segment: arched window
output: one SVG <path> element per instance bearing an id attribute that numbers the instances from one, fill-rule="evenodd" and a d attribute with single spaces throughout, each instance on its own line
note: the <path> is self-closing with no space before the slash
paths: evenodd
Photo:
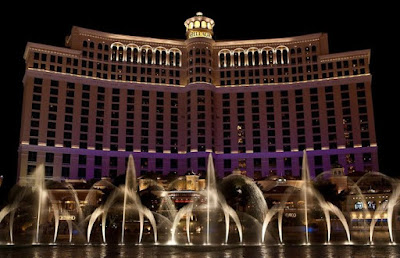
<path id="1" fill-rule="evenodd" d="M 278 64 L 282 64 L 282 54 L 280 49 L 279 48 L 276 52 L 277 65 Z"/>
<path id="2" fill-rule="evenodd" d="M 175 55 L 176 65 L 174 66 L 181 66 L 180 56 L 181 56 L 179 52 L 178 51 Z"/>
<path id="3" fill-rule="evenodd" d="M 178 67 L 181 66 L 181 51 L 177 48 L 172 48 L 170 49 L 169 50 L 169 60 L 166 60 L 166 64 L 168 64 L 168 61 L 170 66 L 174 66 Z M 167 53 L 165 53 L 165 58 L 167 58 Z"/>
<path id="4" fill-rule="evenodd" d="M 246 53 L 242 52 L 240 54 L 240 66 L 244 66 L 245 64 L 245 54 Z"/>
<path id="5" fill-rule="evenodd" d="M 228 49 L 224 49 L 219 52 L 219 67 L 229 67 L 231 62 L 230 57 L 231 59 L 230 51 Z"/>
<path id="6" fill-rule="evenodd" d="M 123 60 L 124 50 L 122 46 L 121 45 L 118 49 L 118 61 L 122 62 Z"/>
<path id="7" fill-rule="evenodd" d="M 170 66 L 174 66 L 175 63 L 174 60 L 175 62 L 174 58 L 175 53 L 172 51 L 171 51 L 169 55 L 169 60 Z"/>
<path id="8" fill-rule="evenodd" d="M 219 66 L 222 67 L 226 67 L 225 56 L 225 54 L 224 53 L 220 53 L 219 58 L 220 58 L 220 62 Z"/>
<path id="9" fill-rule="evenodd" d="M 147 62 L 145 63 L 149 64 L 152 64 L 152 58 L 153 54 L 151 49 L 148 49 L 147 52 Z"/>
<path id="10" fill-rule="evenodd" d="M 253 66 L 253 60 L 254 62 L 253 57 L 253 52 L 249 52 L 248 55 L 248 64 L 249 66 Z"/>
<path id="11" fill-rule="evenodd" d="M 86 47 L 84 48 L 88 47 L 88 42 L 87 41 L 83 41 L 83 47 Z"/>
<path id="12" fill-rule="evenodd" d="M 112 48 L 112 52 L 111 59 L 112 61 L 116 61 L 117 59 L 117 50 L 118 50 L 117 46 L 113 46 Z"/>
<path id="13" fill-rule="evenodd" d="M 125 53 L 125 47 L 122 43 L 116 42 L 111 45 L 111 51 L 112 49 L 111 56 L 111 60 L 114 61 L 120 61 L 120 62 L 124 61 Z"/>
<path id="14" fill-rule="evenodd" d="M 282 51 L 283 64 L 287 64 L 289 63 L 288 52 L 286 49 Z"/>
<path id="15" fill-rule="evenodd" d="M 92 48 L 93 50 L 94 46 L 94 42 L 90 42 L 90 48 Z"/>
<path id="16" fill-rule="evenodd" d="M 127 62 L 131 62 L 132 60 L 132 49 L 131 48 L 127 48 Z"/>
<path id="17" fill-rule="evenodd" d="M 257 66 L 259 61 L 258 54 L 258 49 L 253 47 L 254 48 L 251 48 L 247 50 L 248 54 L 248 65 L 251 66 Z M 257 57 L 257 61 L 256 59 Z"/>
<path id="18" fill-rule="evenodd" d="M 141 54 L 141 62 L 144 63 L 146 62 L 146 54 L 147 50 L 146 49 L 142 49 Z"/>
<path id="19" fill-rule="evenodd" d="M 267 55 L 267 51 L 265 50 L 263 50 L 261 54 L 262 56 L 262 63 L 263 65 L 267 65 L 268 63 Z"/>
<path id="20" fill-rule="evenodd" d="M 128 62 L 130 62 L 137 63 L 138 59 L 138 46 L 134 44 L 131 44 L 127 45 L 127 56 L 126 58 Z"/>
<path id="21" fill-rule="evenodd" d="M 278 64 L 287 64 L 289 63 L 289 59 L 288 55 L 289 49 L 285 46 L 278 46 L 276 49 L 276 60 Z"/>
<path id="22" fill-rule="evenodd" d="M 274 62 L 274 53 L 272 49 L 271 48 L 268 52 L 268 64 L 273 64 Z"/>
<path id="23" fill-rule="evenodd" d="M 103 46 L 100 42 L 98 45 L 98 50 L 102 50 L 103 48 Z"/>
<path id="24" fill-rule="evenodd" d="M 237 66 L 244 66 L 245 64 L 245 53 L 244 49 L 240 48 L 234 50 L 234 65 Z"/>
<path id="25" fill-rule="evenodd" d="M 239 66 L 239 53 L 235 52 L 234 55 L 234 66 Z"/>
<path id="26" fill-rule="evenodd" d="M 161 54 L 161 65 L 166 65 L 167 60 L 166 55 L 166 51 L 162 51 Z"/>
<path id="27" fill-rule="evenodd" d="M 155 64 L 160 65 L 161 63 L 161 55 L 160 50 L 156 50 L 155 55 Z"/>
<path id="28" fill-rule="evenodd" d="M 228 52 L 226 55 L 226 66 L 229 67 L 231 66 L 231 54 Z"/>
<path id="29" fill-rule="evenodd" d="M 259 57 L 259 53 L 260 52 L 256 51 L 254 53 L 254 64 L 255 66 L 259 66 L 259 60 L 260 62 Z"/>
<path id="30" fill-rule="evenodd" d="M 274 62 L 274 52 L 273 48 L 269 47 L 264 47 L 261 51 L 261 59 L 262 65 L 266 65 L 273 64 Z"/>
<path id="31" fill-rule="evenodd" d="M 312 52 L 316 52 L 317 50 L 317 48 L 314 44 L 312 47 Z"/>
<path id="32" fill-rule="evenodd" d="M 138 61 L 138 49 L 136 48 L 133 49 L 133 54 L 132 61 L 133 63 L 137 63 Z"/>

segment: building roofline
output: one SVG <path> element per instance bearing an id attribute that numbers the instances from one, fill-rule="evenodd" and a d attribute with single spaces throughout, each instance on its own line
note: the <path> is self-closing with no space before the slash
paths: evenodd
<path id="1" fill-rule="evenodd" d="M 43 44 L 31 42 L 28 42 L 25 48 L 24 54 L 23 56 L 26 61 L 28 54 L 31 49 L 38 49 L 42 52 L 52 53 L 56 54 L 74 56 L 78 56 L 82 53 L 81 52 L 80 50 L 76 50 L 63 47 L 59 47 L 50 45 Z"/>
<path id="2" fill-rule="evenodd" d="M 161 39 L 157 38 L 146 37 L 138 36 L 134 36 L 118 34 L 111 33 L 99 31 L 91 29 L 84 28 L 76 26 L 73 26 L 72 31 L 72 33 L 76 33 L 82 36 L 94 37 L 97 38 L 105 40 L 112 40 L 125 42 L 136 41 L 149 42 L 153 43 L 166 44 L 182 46 L 184 46 L 184 40 Z"/>
<path id="3" fill-rule="evenodd" d="M 183 46 L 185 45 L 185 40 L 173 39 L 164 39 L 147 37 L 118 34 L 100 31 L 81 27 L 77 26 L 73 26 L 72 29 L 71 34 L 76 33 L 79 35 L 98 38 L 104 40 L 112 40 L 124 42 L 138 41 L 172 45 Z M 280 38 L 262 39 L 235 40 L 227 40 L 215 41 L 214 47 L 226 47 L 238 45 L 263 44 L 285 44 L 289 43 L 293 44 L 311 41 L 315 41 L 325 37 L 327 37 L 327 33 L 312 33 L 314 34 L 309 34 L 298 36 Z"/>
<path id="4" fill-rule="evenodd" d="M 371 50 L 369 49 L 363 49 L 365 50 L 345 51 L 347 52 L 334 53 L 320 56 L 320 60 L 321 62 L 325 62 L 338 61 L 342 59 L 346 59 L 353 58 L 359 56 L 360 58 L 363 57 L 368 57 L 368 64 L 370 61 Z"/>
<path id="5" fill-rule="evenodd" d="M 308 34 L 299 36 L 289 37 L 280 38 L 262 39 L 239 40 L 228 40 L 216 41 L 215 46 L 218 47 L 226 47 L 238 45 L 264 44 L 281 44 L 285 43 L 285 44 L 289 43 L 293 44 L 305 42 L 318 40 L 322 38 L 327 37 L 327 33 L 316 33 L 312 34 Z"/>

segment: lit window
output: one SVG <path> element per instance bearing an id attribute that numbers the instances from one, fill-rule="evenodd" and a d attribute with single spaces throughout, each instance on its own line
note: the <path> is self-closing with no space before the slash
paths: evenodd
<path id="1" fill-rule="evenodd" d="M 363 208 L 363 203 L 359 201 L 355 203 L 354 208 L 356 210 L 362 210 Z"/>

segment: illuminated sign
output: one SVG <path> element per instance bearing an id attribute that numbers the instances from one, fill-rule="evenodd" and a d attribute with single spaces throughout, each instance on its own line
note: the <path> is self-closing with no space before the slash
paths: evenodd
<path id="1" fill-rule="evenodd" d="M 188 37 L 189 39 L 192 38 L 200 37 L 207 38 L 211 39 L 212 37 L 212 36 L 210 32 L 202 31 L 193 30 L 189 32 Z"/>
<path id="2" fill-rule="evenodd" d="M 293 213 L 287 213 L 283 214 L 286 216 L 284 217 L 291 218 L 296 218 L 297 216 L 297 214 L 292 212 Z"/>
<path id="3" fill-rule="evenodd" d="M 60 215 L 59 218 L 61 220 L 70 221 L 75 220 L 75 216 L 73 215 Z"/>

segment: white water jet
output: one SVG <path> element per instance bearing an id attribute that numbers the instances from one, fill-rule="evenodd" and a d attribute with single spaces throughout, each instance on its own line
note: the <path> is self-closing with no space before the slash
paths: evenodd
<path id="1" fill-rule="evenodd" d="M 210 210 L 211 206 L 214 210 L 217 206 L 217 197 L 216 184 L 215 171 L 211 152 L 208 157 L 207 176 L 207 189 L 206 187 L 207 204 L 206 209 L 207 207 L 207 228 L 206 243 L 210 245 Z"/>
<path id="2" fill-rule="evenodd" d="M 127 208 L 132 206 L 138 211 L 140 226 L 139 243 L 141 243 L 143 234 L 144 224 L 144 217 L 147 217 L 152 227 L 154 235 L 154 242 L 157 243 L 157 227 L 155 219 L 152 213 L 147 207 L 143 206 L 138 195 L 137 190 L 136 173 L 134 165 L 133 156 L 129 155 L 128 164 L 126 172 L 126 178 L 125 185 L 119 187 L 114 189 L 113 193 L 109 196 L 104 204 L 96 209 L 92 214 L 89 221 L 87 233 L 87 239 L 90 243 L 90 237 L 93 225 L 99 216 L 102 215 L 102 234 L 103 242 L 106 243 L 106 221 L 109 211 L 111 207 L 115 202 L 118 196 L 123 195 L 122 219 L 121 238 L 121 244 L 125 244 L 125 228 L 127 212 Z"/>
<path id="3" fill-rule="evenodd" d="M 236 212 L 228 205 L 227 205 L 225 200 L 222 195 L 218 194 L 217 190 L 215 172 L 212 154 L 210 153 L 208 158 L 207 175 L 207 187 L 206 191 L 207 195 L 207 239 L 206 244 L 210 244 L 210 207 L 214 210 L 220 205 L 224 213 L 225 218 L 230 216 L 234 221 L 238 230 L 240 242 L 242 242 L 243 238 L 242 231 L 242 226 Z M 225 242 L 228 243 L 229 225 L 226 228 L 226 233 Z M 229 218 L 224 220 L 229 222 Z"/>
<path id="4" fill-rule="evenodd" d="M 121 235 L 121 243 L 124 243 L 125 228 L 126 212 L 126 208 L 128 196 L 129 191 L 135 191 L 136 189 L 136 173 L 134 167 L 133 157 L 130 154 L 128 161 L 126 173 L 125 182 L 124 196 L 123 203 L 123 207 Z M 142 231 L 142 226 L 141 229 Z"/>
<path id="5" fill-rule="evenodd" d="M 133 156 L 129 155 L 126 173 L 126 178 L 124 191 L 123 214 L 121 238 L 121 242 L 123 245 L 124 241 L 125 227 L 126 213 L 127 203 L 130 198 L 132 200 L 139 213 L 140 228 L 139 239 L 139 243 L 141 243 L 143 234 L 144 224 L 144 215 L 148 218 L 151 225 L 153 229 L 154 235 L 154 242 L 157 243 L 157 229 L 155 219 L 152 213 L 147 207 L 143 206 L 138 195 L 137 190 L 137 183 L 136 172 L 134 164 Z"/>
<path id="6" fill-rule="evenodd" d="M 306 231 L 306 244 L 309 244 L 308 223 L 308 217 L 307 213 L 308 203 L 308 196 L 309 194 L 315 198 L 316 198 L 319 205 L 322 209 L 324 213 L 327 229 L 327 241 L 330 242 L 331 234 L 331 229 L 330 212 L 334 213 L 338 217 L 342 224 L 345 230 L 348 241 L 350 242 L 350 230 L 347 222 L 343 214 L 338 207 L 329 202 L 326 202 L 322 195 L 317 191 L 314 188 L 310 183 L 310 175 L 307 158 L 306 151 L 303 151 L 302 176 L 303 184 L 303 194 L 305 205 L 305 211 L 304 211 Z"/>
<path id="7" fill-rule="evenodd" d="M 388 229 L 390 241 L 392 243 L 394 243 L 393 230 L 393 217 L 394 207 L 399 203 L 400 191 L 400 185 L 398 184 L 395 186 L 393 184 L 394 190 L 393 188 L 392 193 L 388 200 L 380 205 L 373 215 L 373 218 L 370 225 L 370 235 L 369 239 L 372 244 L 373 240 L 374 229 L 378 219 L 386 211 L 387 215 L 387 219 Z"/>
<path id="8" fill-rule="evenodd" d="M 93 227 L 94 224 L 98 217 L 103 214 L 104 210 L 103 211 L 103 207 L 97 207 L 93 212 L 90 217 L 87 230 L 87 242 L 90 243 L 91 234 Z M 103 240 L 105 243 L 105 235 L 103 235 Z"/>
<path id="9" fill-rule="evenodd" d="M 308 186 L 310 178 L 309 171 L 308 162 L 307 157 L 305 149 L 303 152 L 302 171 L 303 191 L 304 203 L 304 207 L 305 227 L 305 231 L 306 241 L 307 245 L 309 243 L 308 226 L 308 213 L 307 215 L 308 203 L 307 190 L 306 190 Z"/>
<path id="10" fill-rule="evenodd" d="M 72 221 L 68 220 L 67 219 L 67 223 L 69 231 L 69 243 L 73 242 L 72 241 L 73 230 Z"/>
<path id="11" fill-rule="evenodd" d="M 336 206 L 329 202 L 325 202 L 324 207 L 327 210 L 331 212 L 337 216 L 341 222 L 345 230 L 348 242 L 351 242 L 350 229 L 346 219 L 341 210 Z M 328 242 L 330 241 L 330 237 L 328 238 Z M 329 230 L 329 234 L 330 236 L 330 231 Z"/>
<path id="12" fill-rule="evenodd" d="M 397 184 L 394 190 L 392 190 L 392 194 L 389 199 L 388 201 L 387 208 L 388 206 L 387 215 L 388 216 L 387 218 L 388 228 L 391 242 L 394 243 L 393 232 L 393 219 L 394 207 L 399 203 L 400 193 L 400 186 L 398 181 Z"/>
<path id="13" fill-rule="evenodd" d="M 265 236 L 267 228 L 274 215 L 278 213 L 279 211 L 279 209 L 275 207 L 270 208 L 265 216 L 262 228 L 262 242 L 266 241 L 265 240 Z"/>
<path id="14" fill-rule="evenodd" d="M 14 222 L 15 214 L 16 209 L 14 209 L 11 211 L 10 218 L 10 226 L 9 224 L 10 240 L 12 244 L 14 242 L 13 235 L 13 226 Z"/>
<path id="15" fill-rule="evenodd" d="M 173 224 L 171 230 L 171 241 L 169 242 L 176 243 L 176 236 L 175 238 L 177 228 L 179 223 L 182 218 L 186 215 L 187 216 L 185 217 L 190 219 L 190 215 L 191 216 L 194 204 L 192 203 L 190 203 L 180 209 L 177 213 L 173 222 Z M 187 226 L 186 231 L 187 229 L 187 240 L 189 244 L 191 242 L 190 237 L 190 230 Z"/>
<path id="16" fill-rule="evenodd" d="M 34 180 L 34 187 L 35 189 L 38 193 L 37 214 L 36 228 L 35 243 L 39 243 L 40 223 L 42 208 L 43 199 L 44 195 L 45 188 L 44 183 L 44 165 L 40 164 L 35 171 L 34 174 L 35 179 Z"/>
<path id="17" fill-rule="evenodd" d="M 225 243 L 229 242 L 228 241 L 229 231 L 229 222 L 231 217 L 238 228 L 239 239 L 241 243 L 243 240 L 242 226 L 237 214 L 226 202 L 223 196 L 218 193 L 216 185 L 215 171 L 212 158 L 212 154 L 210 153 L 208 158 L 207 175 L 207 186 L 206 191 L 200 194 L 206 197 L 206 241 L 204 244 L 211 244 L 210 235 L 210 228 L 211 212 L 221 208 L 224 214 L 225 220 Z M 193 213 L 194 207 L 195 209 L 193 202 L 180 209 L 175 217 L 173 225 L 171 229 L 171 238 L 170 243 L 176 243 L 175 235 L 177 227 L 180 221 L 185 215 L 190 217 Z M 190 236 L 189 227 L 187 227 L 187 232 L 188 243 L 190 243 Z M 188 220 L 185 221 L 188 223 Z"/>
<path id="18" fill-rule="evenodd" d="M 10 214 L 9 231 L 10 239 L 10 243 L 13 243 L 13 224 L 15 207 L 13 207 L 9 205 L 6 205 L 0 212 L 0 224 L 6 215 Z"/>
<path id="19" fill-rule="evenodd" d="M 59 211 L 58 207 L 56 208 L 57 205 L 53 205 L 53 209 L 55 222 L 54 232 L 53 243 L 55 243 L 57 238 L 59 226 L 60 217 L 59 215 Z"/>

